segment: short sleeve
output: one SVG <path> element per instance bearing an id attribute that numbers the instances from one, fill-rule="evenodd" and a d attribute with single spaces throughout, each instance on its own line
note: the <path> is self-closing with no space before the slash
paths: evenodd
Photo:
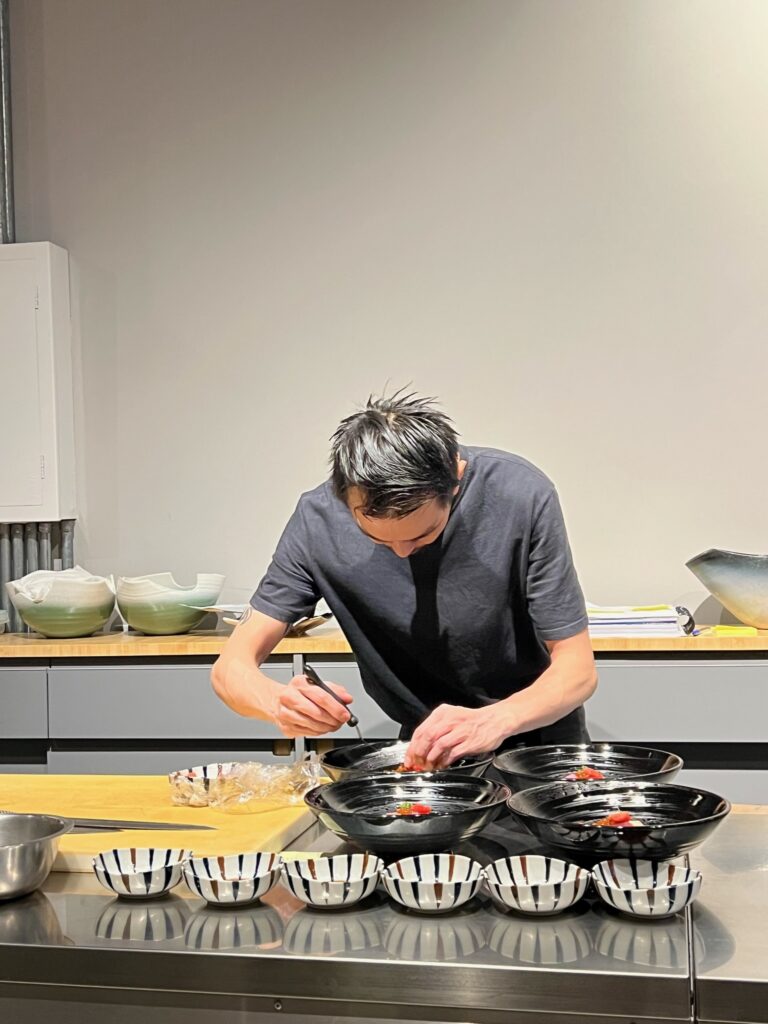
<path id="1" fill-rule="evenodd" d="M 311 613 L 320 599 L 312 573 L 309 555 L 308 533 L 300 502 L 284 530 L 270 564 L 250 602 L 254 609 L 282 622 L 291 623 Z"/>
<path id="2" fill-rule="evenodd" d="M 584 598 L 574 566 L 558 496 L 553 488 L 540 507 L 532 526 L 527 575 L 527 599 L 529 613 L 537 635 L 543 640 L 558 640 L 574 636 L 587 628 L 588 622 Z"/>

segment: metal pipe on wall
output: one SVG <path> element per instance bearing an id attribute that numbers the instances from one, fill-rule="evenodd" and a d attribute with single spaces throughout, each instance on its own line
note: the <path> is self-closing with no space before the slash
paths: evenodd
<path id="1" fill-rule="evenodd" d="M 51 523 L 39 523 L 39 564 L 41 569 L 52 570 L 51 533 Z"/>
<path id="2" fill-rule="evenodd" d="M 24 528 L 26 556 L 26 573 L 30 573 L 38 570 L 38 532 L 36 523 L 27 523 Z"/>
<path id="3" fill-rule="evenodd" d="M 18 579 L 24 575 L 24 533 L 22 524 L 13 524 L 11 527 L 11 564 L 12 574 L 11 579 Z M 11 628 L 13 632 L 21 631 L 22 625 L 21 619 L 14 608 L 11 618 Z"/>
<path id="4" fill-rule="evenodd" d="M 62 520 L 60 524 L 60 533 L 61 553 L 62 569 L 68 569 L 74 567 L 74 534 L 75 520 Z"/>
<path id="5" fill-rule="evenodd" d="M 5 584 L 12 579 L 11 572 L 10 527 L 8 524 L 0 523 L 0 605 L 4 611 L 8 612 L 10 622 L 12 609 L 12 605 Z"/>
<path id="6" fill-rule="evenodd" d="M 11 243 L 15 241 L 15 218 L 14 203 L 12 134 L 11 127 L 10 39 L 9 0 L 0 0 L 0 243 Z"/>

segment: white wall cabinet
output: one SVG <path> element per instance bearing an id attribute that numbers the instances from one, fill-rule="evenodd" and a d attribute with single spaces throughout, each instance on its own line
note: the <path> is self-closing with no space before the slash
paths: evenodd
<path id="1" fill-rule="evenodd" d="M 68 252 L 47 242 L 0 245 L 0 437 L 4 451 L 0 464 L 0 522 L 13 523 L 58 521 L 75 517 L 74 439 Z"/>

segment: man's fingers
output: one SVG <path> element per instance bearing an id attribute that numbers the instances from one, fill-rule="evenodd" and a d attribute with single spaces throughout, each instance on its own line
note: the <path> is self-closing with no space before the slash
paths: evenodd
<path id="1" fill-rule="evenodd" d="M 307 681 L 298 681 L 294 686 L 295 691 L 311 704 L 322 710 L 331 720 L 339 724 L 346 722 L 350 716 L 350 712 L 341 704 L 319 687 L 313 685 Z M 302 706 L 304 713 L 308 713 Z"/>
<path id="2" fill-rule="evenodd" d="M 447 763 L 446 756 L 460 742 L 460 738 L 450 732 L 432 743 L 426 755 L 428 761 L 440 767 Z"/>
<path id="3" fill-rule="evenodd" d="M 346 704 L 351 704 L 354 698 L 352 696 L 343 686 L 335 683 L 326 683 Z"/>
<path id="4" fill-rule="evenodd" d="M 431 755 L 432 747 L 445 736 L 452 732 L 454 725 L 449 722 L 432 722 L 428 719 L 414 734 L 408 752 L 415 760 L 419 758 L 423 761 L 433 763 L 434 759 Z"/>
<path id="5" fill-rule="evenodd" d="M 325 723 L 309 717 L 293 709 L 283 709 L 280 719 L 281 727 L 290 729 L 295 735 L 319 736 L 335 730 L 339 727 L 338 723 Z"/>
<path id="6" fill-rule="evenodd" d="M 314 723 L 316 727 L 321 727 L 325 730 L 335 730 L 345 721 L 348 716 L 339 706 L 342 715 L 336 715 L 330 712 L 320 705 L 312 700 L 295 687 L 290 687 L 282 694 L 280 702 L 283 713 L 297 714 Z"/>

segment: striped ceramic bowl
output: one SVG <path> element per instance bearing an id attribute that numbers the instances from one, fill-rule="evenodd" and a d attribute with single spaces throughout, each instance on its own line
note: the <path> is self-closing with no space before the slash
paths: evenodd
<path id="1" fill-rule="evenodd" d="M 180 849 L 158 848 L 126 848 L 104 851 L 93 858 L 93 869 L 100 883 L 107 889 L 123 898 L 144 899 L 162 896 L 175 886 L 181 879 L 182 863 L 187 856 L 187 851 Z"/>
<path id="2" fill-rule="evenodd" d="M 189 889 L 210 904 L 229 906 L 250 904 L 263 897 L 278 881 L 282 862 L 278 853 L 252 852 L 218 856 L 191 856 L 183 865 L 183 875 Z"/>
<path id="3" fill-rule="evenodd" d="M 701 873 L 674 861 L 655 861 L 619 859 L 601 862 L 593 869 L 592 880 L 599 895 L 604 902 L 621 912 L 632 916 L 660 918 L 672 916 L 685 908 L 697 898 L 702 882 Z"/>
<path id="4" fill-rule="evenodd" d="M 584 895 L 590 880 L 589 870 L 553 857 L 544 857 L 533 854 L 524 854 L 518 857 L 503 857 L 485 867 L 485 885 L 495 903 L 509 910 L 518 910 L 522 913 L 559 913 L 580 900 Z"/>
<path id="5" fill-rule="evenodd" d="M 485 868 L 486 885 L 493 900 L 498 906 L 528 914 L 546 915 L 559 913 L 571 907 L 584 896 L 590 878 L 588 870 L 558 859 L 537 855 L 523 855 L 498 859 Z"/>
<path id="6" fill-rule="evenodd" d="M 409 909 L 429 913 L 439 913 L 455 909 L 466 903 L 476 895 L 483 878 L 481 865 L 465 856 L 447 853 L 421 855 L 396 861 L 385 868 L 381 878 L 388 893 L 396 902 Z"/>
<path id="7" fill-rule="evenodd" d="M 351 906 L 370 896 L 376 888 L 383 865 L 380 859 L 368 853 L 341 855 L 288 862 L 283 865 L 283 883 L 300 900 L 308 905 L 327 909 Z"/>

